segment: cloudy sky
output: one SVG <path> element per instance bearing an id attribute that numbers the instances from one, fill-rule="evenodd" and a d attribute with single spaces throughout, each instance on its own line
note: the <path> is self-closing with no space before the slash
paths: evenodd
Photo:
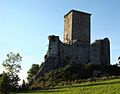
<path id="1" fill-rule="evenodd" d="M 120 1 L 118 0 L 67 0 L 0 0 L 0 73 L 5 69 L 2 67 L 2 63 L 5 58 L 7 53 L 12 52 L 16 53 L 18 51 L 23 58 L 23 60 L 21 64 L 22 68 L 20 75 L 21 79 L 25 78 L 27 74 L 27 72 L 33 63 L 40 64 L 44 61 L 44 55 L 46 54 L 48 45 L 48 35 L 56 35 L 60 36 L 61 41 L 63 41 L 64 21 L 64 16 L 69 10 L 74 9 L 90 13 L 92 14 L 91 19 L 91 42 L 95 41 L 97 39 L 101 39 L 107 37 L 108 37 L 111 43 L 111 64 L 114 64 L 118 62 L 117 60 L 118 56 L 120 56 L 120 8 Z"/>

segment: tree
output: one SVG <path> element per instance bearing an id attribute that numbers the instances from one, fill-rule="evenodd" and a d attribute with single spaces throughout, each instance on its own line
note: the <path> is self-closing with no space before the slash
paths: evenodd
<path id="1" fill-rule="evenodd" d="M 11 53 L 7 54 L 7 56 L 5 60 L 4 60 L 2 65 L 5 67 L 6 72 L 10 79 L 10 83 L 13 88 L 13 90 L 17 88 L 18 86 L 18 81 L 20 81 L 20 77 L 19 79 L 18 74 L 20 72 L 21 68 L 20 63 L 22 60 L 22 58 L 19 53 L 14 54 L 13 52 L 9 52 Z"/>
<path id="2" fill-rule="evenodd" d="M 3 73 L 1 77 L 0 78 L 0 94 L 3 93 L 4 94 L 8 94 L 8 93 L 10 89 L 10 80 L 6 73 Z"/>
<path id="3" fill-rule="evenodd" d="M 27 90 L 27 87 L 24 79 L 22 85 L 22 89 L 23 91 Z"/>
<path id="4" fill-rule="evenodd" d="M 39 64 L 32 64 L 32 66 L 27 73 L 28 75 L 28 77 L 27 78 L 29 83 L 29 81 L 34 75 L 37 75 L 35 74 L 39 71 L 40 67 Z"/>
<path id="5" fill-rule="evenodd" d="M 120 63 L 120 57 L 118 57 L 119 65 Z"/>

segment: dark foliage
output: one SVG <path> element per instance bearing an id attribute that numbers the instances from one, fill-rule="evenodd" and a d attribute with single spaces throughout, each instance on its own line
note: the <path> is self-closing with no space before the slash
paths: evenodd
<path id="1" fill-rule="evenodd" d="M 105 77 L 108 76 L 120 76 L 120 67 L 116 66 L 118 65 L 114 65 L 106 66 L 102 65 L 86 64 L 71 64 L 67 65 L 64 67 L 59 68 L 55 70 L 53 70 L 49 72 L 44 74 L 44 76 L 39 78 L 35 81 L 34 80 L 30 87 L 31 89 L 35 88 L 33 89 L 37 88 L 39 89 L 43 88 L 52 87 L 58 85 L 72 84 L 72 82 L 81 82 L 82 79 L 90 79 L 88 78 L 94 79 L 96 77 L 100 77 L 98 78 L 105 76 Z"/>
<path id="2" fill-rule="evenodd" d="M 9 94 L 10 88 L 11 87 L 10 84 L 10 80 L 9 75 L 8 77 L 6 73 L 3 73 L 1 77 L 0 78 L 0 94 Z"/>
<path id="3" fill-rule="evenodd" d="M 28 78 L 28 83 L 29 81 L 29 79 L 30 81 L 35 74 L 36 76 L 36 74 L 39 70 L 40 69 L 39 64 L 32 64 L 32 66 L 27 73 L 28 75 L 27 80 Z"/>

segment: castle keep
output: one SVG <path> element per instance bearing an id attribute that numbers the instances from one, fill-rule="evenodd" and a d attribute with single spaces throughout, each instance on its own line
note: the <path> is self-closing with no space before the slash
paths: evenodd
<path id="1" fill-rule="evenodd" d="M 101 40 L 97 40 L 93 43 L 91 45 L 90 36 L 91 30 L 90 28 L 91 14 L 79 11 L 73 10 L 69 11 L 64 17 L 64 40 L 62 43 L 59 39 L 59 36 L 52 35 L 48 37 L 49 41 L 49 44 L 47 53 L 45 56 L 45 61 L 42 65 L 42 69 L 40 72 L 44 73 L 57 68 L 65 65 L 68 64 L 80 63 L 85 64 L 90 63 L 97 64 L 110 65 L 110 44 L 108 38 L 103 39 Z M 39 75 L 42 73 L 38 73 Z"/>

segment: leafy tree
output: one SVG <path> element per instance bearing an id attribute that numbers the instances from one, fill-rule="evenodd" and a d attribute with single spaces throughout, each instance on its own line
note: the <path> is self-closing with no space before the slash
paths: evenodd
<path id="1" fill-rule="evenodd" d="M 39 64 L 32 64 L 32 66 L 27 73 L 28 75 L 28 77 L 27 78 L 29 83 L 29 81 L 34 75 L 37 75 L 35 74 L 39 71 L 40 67 Z"/>
<path id="2" fill-rule="evenodd" d="M 10 79 L 10 83 L 13 88 L 13 90 L 17 88 L 18 86 L 18 81 L 20 81 L 20 77 L 19 79 L 18 74 L 20 72 L 21 68 L 20 63 L 22 60 L 22 58 L 19 53 L 15 54 L 13 52 L 9 52 L 11 53 L 7 54 L 7 56 L 5 60 L 4 60 L 2 65 L 5 67 L 6 72 Z"/>
<path id="3" fill-rule="evenodd" d="M 8 93 L 10 89 L 10 80 L 6 73 L 3 73 L 0 79 L 0 94 L 3 93 L 4 94 L 8 94 Z"/>

